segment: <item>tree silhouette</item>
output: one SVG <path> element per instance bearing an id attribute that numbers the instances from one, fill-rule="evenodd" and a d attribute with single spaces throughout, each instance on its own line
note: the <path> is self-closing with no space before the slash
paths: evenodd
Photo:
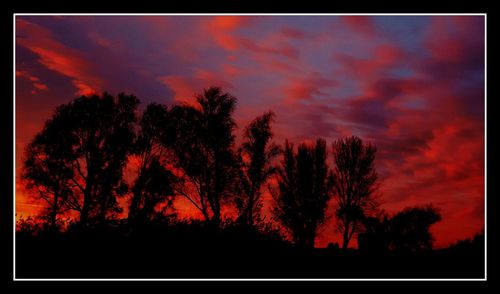
<path id="1" fill-rule="evenodd" d="M 419 207 L 407 208 L 393 216 L 390 221 L 390 226 L 392 249 L 398 251 L 408 251 L 413 252 L 423 250 L 428 250 L 432 249 L 433 237 L 429 230 L 431 225 L 441 220 L 441 215 L 433 206 L 429 205 L 424 207 Z"/>
<path id="2" fill-rule="evenodd" d="M 360 250 L 372 253 L 377 253 L 386 252 L 390 250 L 391 246 L 391 237 L 390 216 L 384 211 L 380 211 L 377 215 L 373 216 L 367 216 L 363 218 L 362 222 L 363 226 L 363 230 L 358 233 L 358 247 Z"/>
<path id="3" fill-rule="evenodd" d="M 253 226 L 256 219 L 259 219 L 262 205 L 261 198 L 261 189 L 263 184 L 276 172 L 277 168 L 271 164 L 273 160 L 280 152 L 280 147 L 270 141 L 273 135 L 270 125 L 275 115 L 270 111 L 254 119 L 246 128 L 244 134 L 244 140 L 240 151 L 243 157 L 242 162 L 241 195 L 235 199 L 237 208 L 239 212 L 239 219 L 248 225 Z"/>
<path id="4" fill-rule="evenodd" d="M 278 174 L 278 191 L 273 193 L 275 203 L 273 211 L 276 219 L 286 228 L 292 233 L 294 243 L 304 247 L 314 247 L 315 238 L 319 227 L 325 220 L 325 212 L 327 203 L 331 196 L 330 192 L 332 183 L 332 177 L 329 173 L 326 161 L 327 153 L 325 140 L 319 138 L 313 147 L 305 144 L 300 144 L 296 153 L 292 144 L 286 141 L 283 155 L 282 166 Z"/>
<path id="5" fill-rule="evenodd" d="M 372 274 L 398 278 L 413 274 L 426 278 L 430 277 L 447 278 L 456 273 L 463 277 L 483 277 L 484 231 L 473 238 L 460 241 L 450 247 L 432 251 L 434 240 L 430 227 L 441 219 L 439 211 L 431 205 L 410 207 L 391 215 L 379 209 L 374 194 L 378 184 L 374 164 L 376 149 L 355 136 L 333 142 L 333 169 L 329 168 L 326 140 L 318 139 L 312 144 L 299 144 L 297 148 L 286 140 L 283 150 L 273 142 L 272 124 L 275 113 L 268 111 L 252 120 L 244 130 L 240 149 L 235 150 L 235 122 L 233 115 L 237 99 L 215 86 L 196 96 L 197 105 L 175 105 L 171 107 L 154 103 L 147 106 L 140 119 L 136 119 L 137 98 L 124 94 L 83 96 L 59 107 L 25 149 L 24 167 L 21 175 L 30 190 L 47 203 L 41 219 L 16 215 L 16 266 L 19 276 L 29 278 L 36 274 L 66 278 L 81 274 L 90 277 L 143 276 L 147 275 L 177 277 L 179 273 L 190 273 L 194 265 L 202 270 L 194 274 L 213 276 L 229 273 L 234 277 L 246 274 L 262 277 L 262 267 L 270 269 L 265 275 L 286 274 L 296 277 L 343 276 L 347 273 Z M 326 220 L 328 203 L 333 196 L 337 202 L 336 215 L 343 239 L 342 252 L 337 243 L 330 243 L 326 249 L 313 248 L 319 230 Z M 178 196 L 184 197 L 200 211 L 205 219 L 176 219 L 159 210 L 174 208 L 173 200 Z M 267 222 L 260 216 L 265 185 L 273 197 L 272 217 L 280 224 Z M 124 195 L 131 195 L 128 218 L 118 220 L 120 209 L 118 198 Z M 221 219 L 222 208 L 233 208 L 236 203 L 238 219 Z M 126 162 L 138 164 L 135 178 L 124 177 Z M 359 249 L 345 252 L 353 236 L 357 236 Z M 63 219 L 68 210 L 78 211 L 81 219 Z M 273 159 L 282 153 L 281 166 L 274 166 Z M 124 179 L 132 181 L 130 190 Z M 276 179 L 277 186 L 269 184 Z"/>
<path id="6" fill-rule="evenodd" d="M 468 238 L 460 240 L 450 245 L 449 249 L 453 251 L 458 252 L 461 254 L 470 251 L 478 252 L 484 255 L 485 246 L 485 233 L 483 228 L 481 231 L 475 234 L 472 238 Z"/>
<path id="7" fill-rule="evenodd" d="M 122 179 L 122 172 L 134 137 L 133 128 L 136 107 L 139 102 L 137 98 L 131 95 L 119 94 L 116 98 L 104 92 L 101 97 L 97 95 L 83 96 L 57 108 L 50 124 L 50 128 L 45 128 L 37 137 L 51 137 L 40 142 L 33 142 L 31 149 L 40 148 L 46 151 L 52 148 L 57 151 L 50 153 L 45 152 L 45 155 L 50 154 L 51 162 L 57 161 L 59 164 L 45 164 L 46 172 L 50 174 L 59 175 L 60 168 L 71 169 L 67 173 L 67 180 L 70 184 L 65 186 L 65 204 L 69 207 L 80 212 L 80 223 L 82 227 L 86 227 L 91 219 L 96 222 L 104 223 L 108 213 L 118 212 L 120 208 L 117 204 L 116 196 L 124 194 L 127 188 Z M 57 132 L 57 136 L 47 134 Z"/>
<path id="8" fill-rule="evenodd" d="M 72 195 L 71 185 L 70 181 L 74 176 L 74 172 L 70 162 L 72 156 L 70 147 L 72 143 L 67 141 L 72 139 L 63 135 L 63 128 L 68 125 L 56 117 L 47 121 L 43 129 L 27 146 L 25 152 L 26 157 L 22 174 L 22 178 L 26 180 L 28 189 L 36 191 L 40 198 L 46 201 L 48 206 L 46 212 L 42 213 L 42 217 L 47 219 L 48 223 L 52 230 L 56 230 L 57 215 L 63 213 L 69 208 L 67 202 Z"/>
<path id="9" fill-rule="evenodd" d="M 361 223 L 371 209 L 375 208 L 377 204 L 374 199 L 373 194 L 376 187 L 377 176 L 374 166 L 374 161 L 376 148 L 370 144 L 364 144 L 361 139 L 353 137 L 336 140 L 333 144 L 334 170 L 334 193 L 337 204 L 337 209 L 336 214 L 339 224 L 338 228 L 342 235 L 343 239 L 342 249 L 346 250 L 351 239 L 360 229 Z"/>
<path id="10" fill-rule="evenodd" d="M 139 223 L 144 223 L 151 219 L 155 214 L 155 207 L 162 202 L 166 202 L 168 207 L 172 207 L 173 196 L 172 198 L 173 193 L 172 184 L 175 180 L 174 175 L 167 169 L 163 166 L 157 158 L 153 158 L 148 165 L 146 169 L 142 171 L 140 178 L 136 181 L 143 181 L 142 192 L 141 191 L 142 196 L 139 203 L 137 205 L 135 215 L 135 220 L 139 220 Z"/>
<path id="11" fill-rule="evenodd" d="M 433 237 L 430 231 L 430 226 L 442 219 L 439 213 L 432 205 L 418 207 L 409 207 L 397 213 L 391 217 L 385 213 L 381 213 L 375 217 L 369 217 L 364 220 L 364 224 L 365 228 L 364 232 L 360 233 L 358 242 L 360 250 L 375 252 L 393 251 L 404 252 L 414 252 L 432 249 Z"/>
<path id="12" fill-rule="evenodd" d="M 235 137 L 233 133 L 236 124 L 232 116 L 236 105 L 236 98 L 217 87 L 211 87 L 196 97 L 197 107 L 187 106 L 188 105 L 174 106 L 170 111 L 175 120 L 176 137 L 172 148 L 176 156 L 176 164 L 184 173 L 181 177 L 182 181 L 175 191 L 186 198 L 202 213 L 206 220 L 212 221 L 218 227 L 221 220 L 221 205 L 233 196 L 238 183 L 238 162 L 234 146 Z"/>
<path id="13" fill-rule="evenodd" d="M 138 163 L 138 169 L 137 176 L 132 188 L 132 197 L 129 209 L 128 220 L 132 223 L 138 216 L 141 221 L 151 217 L 154 211 L 154 208 L 159 202 L 166 201 L 171 204 L 171 199 L 168 197 L 173 195 L 172 185 L 175 183 L 175 176 L 166 168 L 168 150 L 166 147 L 172 144 L 175 135 L 169 115 L 168 110 L 163 105 L 152 103 L 147 106 L 140 120 L 140 128 L 139 133 L 133 147 L 133 151 Z"/>

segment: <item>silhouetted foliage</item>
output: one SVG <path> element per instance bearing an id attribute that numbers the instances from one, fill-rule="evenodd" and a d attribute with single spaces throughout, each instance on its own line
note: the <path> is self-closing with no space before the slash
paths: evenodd
<path id="1" fill-rule="evenodd" d="M 362 221 L 363 225 L 363 231 L 358 233 L 358 249 L 365 251 L 372 253 L 376 253 L 387 252 L 391 249 L 391 240 L 392 236 L 390 225 L 390 216 L 382 210 L 381 212 L 374 216 L 369 216 L 365 217 Z"/>
<path id="2" fill-rule="evenodd" d="M 302 144 L 298 146 L 297 152 L 294 152 L 293 144 L 286 142 L 283 155 L 282 166 L 278 174 L 278 191 L 274 191 L 273 196 L 275 200 L 274 210 L 275 218 L 286 228 L 292 233 L 294 242 L 300 246 L 310 247 L 314 247 L 315 238 L 319 227 L 325 220 L 325 212 L 327 203 L 331 196 L 330 192 L 332 183 L 332 177 L 329 173 L 326 161 L 327 153 L 325 140 L 319 138 L 313 146 Z"/>
<path id="3" fill-rule="evenodd" d="M 90 218 L 95 222 L 104 223 L 108 214 L 119 212 L 120 208 L 117 204 L 116 195 L 122 195 L 128 190 L 122 179 L 122 172 L 128 156 L 134 136 L 133 127 L 135 120 L 135 109 L 139 102 L 136 97 L 123 94 L 119 94 L 116 98 L 104 92 L 101 97 L 96 95 L 90 96 L 83 96 L 57 108 L 56 112 L 44 129 L 35 139 L 30 148 L 42 150 L 43 154 L 38 157 L 51 159 L 36 162 L 40 169 L 59 178 L 64 174 L 63 198 L 66 205 L 71 208 L 80 212 L 80 222 L 83 227 L 87 226 Z M 55 192 L 54 180 L 41 179 L 37 178 L 38 184 L 50 182 L 50 189 Z M 26 172 L 31 175 L 31 170 Z"/>
<path id="4" fill-rule="evenodd" d="M 131 95 L 120 94 L 115 97 L 108 94 L 83 96 L 57 108 L 53 116 L 27 146 L 22 176 L 28 189 L 48 204 L 38 217 L 18 218 L 16 225 L 16 255 L 18 277 L 34 277 L 33 273 L 50 277 L 125 277 L 149 277 L 153 273 L 158 277 L 178 277 L 186 273 L 200 277 L 241 277 L 241 273 L 264 277 L 328 277 L 385 277 L 407 277 L 416 273 L 422 277 L 480 277 L 484 268 L 484 231 L 471 238 L 460 241 L 445 249 L 432 249 L 434 240 L 429 228 L 442 217 L 434 206 L 410 207 L 391 215 L 379 210 L 374 195 L 378 183 L 374 165 L 376 149 L 355 136 L 333 142 L 333 170 L 328 166 L 326 141 L 318 138 L 314 144 L 299 144 L 297 150 L 286 140 L 283 152 L 272 140 L 273 134 L 271 127 L 275 114 L 269 111 L 251 121 L 244 130 L 241 148 L 235 151 L 235 124 L 233 116 L 237 99 L 214 86 L 196 96 L 197 105 L 175 105 L 171 108 L 158 104 L 149 104 L 137 122 L 136 111 L 139 100 Z M 327 218 L 327 205 L 333 195 L 337 203 L 336 215 L 343 244 L 329 243 L 327 248 L 314 248 L 316 236 Z M 166 214 L 166 209 L 176 210 L 172 202 L 175 196 L 184 197 L 202 213 L 204 220 L 189 219 L 179 220 L 175 214 Z M 276 223 L 267 223 L 261 214 L 266 183 L 274 199 L 272 211 Z M 129 190 L 123 174 L 126 162 L 136 162 L 137 173 Z M 131 195 L 128 218 L 120 218 L 118 213 L 123 212 L 116 199 L 125 195 Z M 222 218 L 222 206 L 234 204 L 238 211 L 238 219 Z M 69 210 L 79 211 L 80 219 L 62 219 Z M 357 233 L 359 250 L 347 249 L 350 241 Z M 279 154 L 283 155 L 280 167 L 274 166 L 273 161 Z M 277 187 L 269 184 L 275 176 Z"/>
<path id="5" fill-rule="evenodd" d="M 276 166 L 272 165 L 273 159 L 280 154 L 280 147 L 270 141 L 273 136 L 271 129 L 271 123 L 274 117 L 274 113 L 270 111 L 254 119 L 246 128 L 244 134 L 244 140 L 240 151 L 242 158 L 241 194 L 236 197 L 236 206 L 239 212 L 239 219 L 244 223 L 253 226 L 255 221 L 260 219 L 260 211 L 262 207 L 261 194 L 261 188 L 267 181 L 277 170 Z"/>
<path id="6" fill-rule="evenodd" d="M 430 226 L 442 219 L 439 213 L 432 205 L 421 207 L 408 207 L 391 217 L 384 213 L 381 214 L 377 217 L 369 217 L 364 220 L 365 231 L 359 234 L 358 242 L 360 250 L 376 252 L 396 251 L 399 252 L 415 252 L 432 249 L 434 239 L 430 231 Z"/>
<path id="7" fill-rule="evenodd" d="M 429 229 L 431 225 L 441 220 L 441 216 L 435 208 L 430 205 L 423 207 L 407 208 L 393 216 L 390 223 L 392 239 L 393 250 L 402 251 L 415 251 L 432 249 L 432 243 L 434 239 Z"/>
<path id="8" fill-rule="evenodd" d="M 172 183 L 175 182 L 175 176 L 168 170 L 155 158 L 154 158 L 142 172 L 138 181 L 143 181 L 142 192 L 141 191 L 142 196 L 137 206 L 135 213 L 137 214 L 134 216 L 142 222 L 149 220 L 155 215 L 155 208 L 160 203 L 166 203 L 166 208 L 172 207 L 173 195 Z M 134 193 L 138 192 L 133 189 Z"/>
<path id="9" fill-rule="evenodd" d="M 462 253 L 471 252 L 479 252 L 483 254 L 484 254 L 485 244 L 485 236 L 484 229 L 480 232 L 475 234 L 472 238 L 468 238 L 461 240 L 458 241 L 450 245 L 449 249 L 453 252 Z"/>
<path id="10" fill-rule="evenodd" d="M 157 217 L 130 230 L 125 220 L 112 227 L 106 227 L 105 231 L 91 230 L 84 233 L 71 226 L 66 231 L 48 234 L 35 223 L 18 223 L 16 235 L 16 278 L 23 278 L 295 278 L 481 278 L 484 274 L 484 253 L 466 245 L 459 250 L 445 249 L 419 252 L 414 254 L 389 252 L 382 254 L 369 254 L 355 250 L 343 251 L 334 245 L 326 248 L 303 249 L 283 240 L 279 229 L 257 224 L 253 227 L 222 221 L 219 230 L 204 221 L 196 220 L 181 221 L 166 217 Z"/>
<path id="11" fill-rule="evenodd" d="M 27 146 L 25 152 L 26 159 L 24 163 L 24 168 L 22 174 L 22 178 L 26 180 L 26 187 L 34 192 L 42 199 L 46 201 L 47 207 L 45 211 L 41 212 L 41 215 L 46 218 L 51 227 L 55 230 L 57 217 L 72 207 L 68 204 L 73 194 L 71 187 L 71 180 L 75 177 L 74 172 L 71 162 L 74 156 L 70 147 L 72 145 L 71 138 L 66 136 L 63 130 L 68 125 L 59 118 L 56 117 L 47 121 L 42 131 L 36 135 L 34 139 Z"/>
<path id="12" fill-rule="evenodd" d="M 373 193 L 376 187 L 377 175 L 375 171 L 374 164 L 376 149 L 373 145 L 364 143 L 357 136 L 336 140 L 333 144 L 334 172 L 334 193 L 337 204 L 337 209 L 336 214 L 338 222 L 338 228 L 343 238 L 342 248 L 347 250 L 349 242 L 352 238 L 361 228 L 361 222 L 367 215 L 367 213 L 374 209 L 377 205 L 374 199 Z"/>
<path id="13" fill-rule="evenodd" d="M 221 207 L 223 203 L 229 202 L 234 195 L 238 185 L 238 164 L 237 155 L 234 149 L 235 136 L 232 134 L 236 126 L 233 115 L 237 99 L 228 93 L 223 93 L 219 87 L 212 87 L 195 97 L 199 107 L 186 106 L 175 106 L 171 109 L 171 113 L 175 119 L 177 134 L 173 148 L 176 155 L 176 165 L 184 171 L 183 180 L 176 190 L 177 193 L 185 197 L 202 213 L 206 220 L 211 220 L 217 227 L 221 220 Z"/>
<path id="14" fill-rule="evenodd" d="M 138 163 L 138 167 L 137 176 L 132 187 L 132 197 L 128 217 L 130 223 L 138 218 L 142 221 L 149 219 L 154 215 L 156 205 L 162 202 L 166 202 L 168 207 L 172 205 L 173 187 L 176 181 L 175 177 L 170 170 L 165 167 L 168 163 L 168 144 L 172 144 L 174 139 L 175 134 L 169 114 L 168 110 L 164 106 L 152 103 L 148 105 L 140 120 L 140 128 L 139 133 L 133 147 L 133 151 Z"/>
<path id="15" fill-rule="evenodd" d="M 16 232 L 17 236 L 26 237 L 24 238 L 36 236 L 41 229 L 41 224 L 34 219 L 32 216 L 25 218 L 21 216 L 16 222 Z M 51 221 L 51 230 L 54 230 L 55 227 Z"/>

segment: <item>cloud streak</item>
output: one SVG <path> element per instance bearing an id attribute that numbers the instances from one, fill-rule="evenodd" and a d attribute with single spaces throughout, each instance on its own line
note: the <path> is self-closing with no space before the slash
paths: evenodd
<path id="1" fill-rule="evenodd" d="M 19 18 L 16 22 L 16 43 L 27 48 L 39 56 L 39 62 L 49 69 L 60 73 L 73 79 L 72 82 L 77 89 L 77 94 L 80 95 L 90 94 L 101 89 L 101 83 L 98 78 L 92 75 L 90 71 L 89 64 L 85 59 L 84 54 L 75 49 L 67 47 L 62 43 L 56 40 L 50 31 L 38 25 Z"/>

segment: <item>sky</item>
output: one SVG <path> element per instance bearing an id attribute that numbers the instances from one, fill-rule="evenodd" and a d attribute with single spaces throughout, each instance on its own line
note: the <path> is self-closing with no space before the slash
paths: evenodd
<path id="1" fill-rule="evenodd" d="M 443 220 L 432 227 L 438 248 L 480 232 L 484 226 L 484 125 L 485 107 L 484 16 L 158 16 L 115 16 L 17 16 L 15 26 L 16 124 L 16 211 L 18 215 L 32 215 L 40 209 L 41 204 L 25 192 L 19 178 L 26 144 L 39 132 L 56 107 L 81 95 L 105 91 L 115 94 L 121 92 L 132 93 L 142 101 L 141 108 L 153 101 L 169 105 L 180 102 L 192 103 L 194 94 L 216 84 L 239 99 L 235 113 L 239 135 L 250 120 L 268 110 L 275 111 L 274 140 L 281 145 L 287 139 L 294 143 L 311 142 L 321 136 L 330 144 L 337 138 L 354 135 L 374 144 L 378 149 L 375 163 L 380 180 L 379 199 L 382 208 L 392 214 L 406 207 L 431 203 L 440 210 Z M 339 241 L 331 206 L 330 219 L 322 229 L 317 241 L 317 247 Z M 182 217 L 197 216 L 194 208 L 182 201 L 176 201 L 179 213 Z M 268 206 L 263 213 L 269 215 Z"/>

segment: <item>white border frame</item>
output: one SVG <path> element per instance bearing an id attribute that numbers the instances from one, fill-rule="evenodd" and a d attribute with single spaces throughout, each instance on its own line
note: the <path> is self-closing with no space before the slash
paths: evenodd
<path id="1" fill-rule="evenodd" d="M 487 281 L 487 159 L 487 59 L 487 13 L 344 13 L 243 13 L 13 13 L 13 112 L 13 281 Z M 15 236 L 16 224 L 16 148 L 15 144 L 16 134 L 16 23 L 16 16 L 234 16 L 232 15 L 245 16 L 364 16 L 368 15 L 381 16 L 484 16 L 484 22 L 484 111 L 484 146 L 485 150 L 484 157 L 484 229 L 485 239 L 484 250 L 485 248 L 484 278 L 464 279 L 440 278 L 432 279 L 428 278 L 426 279 L 418 278 L 414 279 L 402 278 L 383 278 L 379 279 L 371 278 L 362 278 L 358 279 L 354 278 L 309 278 L 250 278 L 246 279 L 240 278 L 167 278 L 85 278 L 78 279 L 72 278 L 16 278 L 16 240 Z"/>

